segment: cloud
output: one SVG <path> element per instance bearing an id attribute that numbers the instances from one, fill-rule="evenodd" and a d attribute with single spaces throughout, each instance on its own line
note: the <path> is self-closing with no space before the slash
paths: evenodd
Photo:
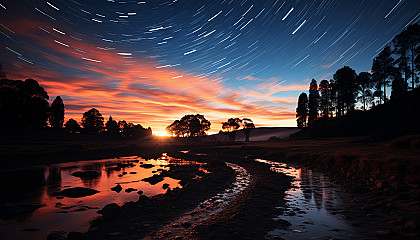
<path id="1" fill-rule="evenodd" d="M 275 96 L 281 91 L 307 90 L 307 85 L 284 85 L 277 79 L 270 79 L 257 85 L 256 89 L 231 89 L 225 86 L 220 78 L 198 77 L 182 69 L 171 67 L 162 67 L 152 59 L 133 54 L 131 59 L 124 58 L 115 50 L 106 50 L 100 49 L 94 44 L 98 40 L 85 37 L 81 41 L 69 34 L 64 35 L 51 31 L 52 25 L 47 22 L 36 21 L 23 18 L 12 19 L 16 37 L 23 42 L 32 44 L 29 50 L 35 52 L 40 60 L 33 65 L 29 65 L 19 60 L 11 64 L 13 68 L 8 71 L 11 78 L 17 79 L 34 78 L 44 87 L 51 97 L 50 102 L 58 95 L 62 97 L 66 106 L 66 119 L 73 118 L 80 121 L 83 113 L 93 107 L 97 108 L 104 116 L 106 120 L 109 114 L 116 120 L 125 120 L 135 123 L 140 123 L 146 127 L 151 126 L 153 130 L 161 131 L 172 122 L 186 114 L 202 113 L 213 123 L 212 131 L 220 130 L 220 123 L 231 117 L 248 117 L 254 120 L 256 126 L 279 126 L 282 121 L 295 118 L 294 108 L 289 107 L 296 102 L 296 98 Z M 242 79 L 259 81 L 263 80 L 250 76 L 246 76 Z M 39 27 L 51 32 L 42 31 Z M 64 26 L 63 31 L 67 32 Z"/>
<path id="2" fill-rule="evenodd" d="M 326 79 L 335 73 L 330 72 L 332 73 L 328 73 L 320 78 L 320 80 L 322 80 Z"/>
<path id="3" fill-rule="evenodd" d="M 238 77 L 235 79 L 239 80 L 243 80 L 247 79 L 245 80 L 259 81 L 263 81 L 263 79 L 252 77 L 254 76 L 247 76 L 243 77 Z"/>

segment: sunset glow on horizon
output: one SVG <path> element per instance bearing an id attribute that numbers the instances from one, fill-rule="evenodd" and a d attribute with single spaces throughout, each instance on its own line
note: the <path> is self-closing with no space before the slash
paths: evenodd
<path id="1" fill-rule="evenodd" d="M 22 80 L 33 77 L 49 93 L 51 103 L 58 94 L 64 101 L 67 120 L 72 118 L 80 122 L 83 113 L 94 107 L 100 111 L 106 122 L 111 115 L 116 121 L 123 120 L 151 128 L 156 136 L 167 136 L 165 128 L 175 120 L 187 114 L 202 114 L 212 123 L 210 132 L 217 133 L 221 128 L 221 123 L 232 117 L 251 118 L 257 127 L 267 126 L 285 127 L 296 126 L 296 104 L 299 93 L 308 90 L 310 79 L 330 79 L 336 70 L 345 65 L 352 66 L 357 72 L 370 70 L 372 58 L 396 34 L 408 24 L 420 21 L 416 9 L 420 9 L 419 1 L 405 1 L 394 8 L 393 1 L 376 4 L 359 3 L 357 7 L 350 1 L 343 1 L 326 4 L 322 1 L 236 1 L 178 1 L 146 2 L 93 1 L 83 2 L 58 0 L 50 3 L 36 0 L 0 0 L 0 45 L 2 52 L 0 60 L 9 79 Z"/>

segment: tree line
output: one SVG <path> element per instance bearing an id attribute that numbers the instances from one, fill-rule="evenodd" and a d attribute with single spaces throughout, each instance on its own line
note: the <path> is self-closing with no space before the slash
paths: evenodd
<path id="1" fill-rule="evenodd" d="M 195 114 L 184 115 L 180 120 L 176 120 L 166 128 L 167 133 L 172 136 L 181 137 L 196 137 L 205 136 L 207 131 L 210 130 L 211 122 L 206 119 L 204 116 L 205 115 Z M 250 132 L 255 126 L 252 120 L 248 118 L 242 118 L 244 119 L 236 118 L 231 118 L 226 122 L 222 122 L 222 130 L 218 133 L 226 133 L 231 141 L 234 141 L 236 136 L 236 132 L 242 124 L 246 137 L 246 141 L 249 141 Z"/>
<path id="2" fill-rule="evenodd" d="M 139 124 L 134 124 L 124 120 L 116 122 L 111 116 L 105 124 L 101 113 L 97 109 L 93 108 L 85 112 L 81 120 L 81 125 L 74 119 L 69 119 L 65 124 L 65 106 L 61 97 L 57 96 L 51 104 L 48 103 L 49 98 L 48 94 L 44 89 L 37 81 L 32 79 L 20 80 L 12 80 L 6 79 L 6 74 L 2 69 L 1 63 L 0 66 L 0 116 L 0 125 L 5 130 L 20 128 L 44 128 L 63 129 L 70 133 L 77 133 L 82 132 L 87 133 L 102 134 L 117 137 L 134 138 L 150 136 L 152 132 L 151 128 L 144 128 Z"/>
<path id="3" fill-rule="evenodd" d="M 326 119 L 342 116 L 354 110 L 357 102 L 363 111 L 388 101 L 387 92 L 387 87 L 391 86 L 391 94 L 390 99 L 398 98 L 417 87 L 419 82 L 420 62 L 420 24 L 413 24 L 394 37 L 390 46 L 387 46 L 373 59 L 371 71 L 357 74 L 355 70 L 347 66 L 337 70 L 333 76 L 333 79 L 320 81 L 319 86 L 315 79 L 312 79 L 309 86 L 309 96 L 304 92 L 299 95 L 296 111 L 297 125 L 300 129 L 311 125 L 319 118 Z"/>

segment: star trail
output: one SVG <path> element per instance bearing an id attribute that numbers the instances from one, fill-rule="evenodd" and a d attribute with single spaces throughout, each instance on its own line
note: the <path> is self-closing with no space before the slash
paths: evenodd
<path id="1" fill-rule="evenodd" d="M 361 1 L 339 0 L 288 1 L 282 0 L 265 1 L 249 0 L 204 0 L 142 1 L 94 0 L 90 1 L 58 0 L 43 1 L 35 0 L 0 0 L 0 61 L 10 79 L 35 78 L 46 90 L 52 99 L 58 94 L 62 97 L 66 106 L 66 119 L 73 118 L 80 120 L 82 113 L 95 106 L 106 118 L 111 115 L 118 120 L 124 119 L 160 131 L 172 122 L 186 114 L 197 113 L 203 114 L 213 123 L 211 133 L 220 130 L 220 123 L 231 117 L 249 117 L 259 126 L 296 126 L 295 115 L 297 96 L 308 89 L 310 79 L 330 79 L 336 70 L 346 65 L 351 67 L 358 72 L 370 70 L 373 58 L 404 28 L 420 21 L 420 1 L 414 0 Z"/>

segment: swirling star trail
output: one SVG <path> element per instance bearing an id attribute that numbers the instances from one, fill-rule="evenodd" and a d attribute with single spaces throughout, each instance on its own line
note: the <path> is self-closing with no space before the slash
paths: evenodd
<path id="1" fill-rule="evenodd" d="M 0 61 L 11 79 L 34 78 L 45 88 L 51 97 L 61 95 L 66 105 L 66 119 L 73 118 L 80 120 L 82 113 L 94 106 L 106 117 L 111 114 L 117 120 L 124 119 L 160 131 L 174 120 L 191 113 L 200 113 L 213 122 L 212 131 L 219 131 L 221 122 L 231 117 L 249 117 L 259 126 L 296 126 L 295 117 L 296 100 L 299 93 L 308 89 L 309 79 L 329 79 L 336 70 L 347 64 L 358 72 L 370 70 L 372 60 L 392 38 L 410 24 L 419 22 L 420 0 L 365 1 L 335 0 L 292 1 L 276 0 L 271 1 L 249 0 L 165 0 L 161 1 L 103 0 L 82 1 L 68 0 L 0 0 Z"/>

